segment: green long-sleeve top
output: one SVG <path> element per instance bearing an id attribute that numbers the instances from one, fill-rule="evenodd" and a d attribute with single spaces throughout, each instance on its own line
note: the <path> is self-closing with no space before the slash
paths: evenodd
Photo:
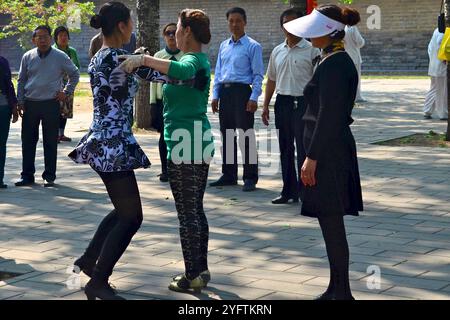
<path id="1" fill-rule="evenodd" d="M 190 86 L 166 84 L 163 86 L 164 116 L 164 136 L 168 151 L 168 159 L 176 163 L 201 163 L 202 161 L 209 162 L 214 153 L 214 146 L 210 123 L 207 116 L 207 109 L 210 86 L 210 64 L 206 54 L 202 53 L 187 53 L 177 61 L 172 61 L 170 65 L 168 73 L 169 77 L 181 80 L 198 79 L 199 75 L 203 75 L 204 82 L 200 89 Z"/>
<path id="2" fill-rule="evenodd" d="M 60 48 L 56 43 L 52 46 L 66 53 L 78 69 L 80 69 L 80 65 L 76 49 L 72 47 L 68 46 L 68 48 L 66 49 L 64 49 Z"/>

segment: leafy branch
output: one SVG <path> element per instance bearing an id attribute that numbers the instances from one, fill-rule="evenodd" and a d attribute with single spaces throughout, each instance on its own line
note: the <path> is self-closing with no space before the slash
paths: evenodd
<path id="1" fill-rule="evenodd" d="M 75 32 L 80 31 L 80 24 L 88 24 L 90 17 L 94 14 L 95 4 L 92 2 L 87 2 L 81 3 L 75 0 L 2 0 L 0 3 L 0 13 L 10 16 L 10 21 L 3 29 L 0 35 L 0 39 L 17 36 L 19 44 L 24 50 L 31 46 L 30 39 L 31 32 L 39 25 L 49 25 L 53 30 L 58 26 L 65 25 L 70 31 Z"/>

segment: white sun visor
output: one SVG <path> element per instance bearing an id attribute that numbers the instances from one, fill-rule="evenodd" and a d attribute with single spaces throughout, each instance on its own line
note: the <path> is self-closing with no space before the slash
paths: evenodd
<path id="1" fill-rule="evenodd" d="M 315 38 L 324 36 L 334 32 L 335 30 L 339 31 L 344 30 L 345 26 L 344 24 L 338 21 L 332 19 L 324 15 L 315 9 L 314 9 L 311 14 L 288 22 L 283 25 L 287 32 L 299 37 L 306 38 Z"/>

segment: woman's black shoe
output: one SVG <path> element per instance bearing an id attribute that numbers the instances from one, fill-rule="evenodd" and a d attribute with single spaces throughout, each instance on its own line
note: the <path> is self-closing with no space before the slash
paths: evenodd
<path id="1" fill-rule="evenodd" d="M 84 290 L 88 300 L 96 300 L 97 297 L 101 300 L 126 300 L 126 299 L 118 295 L 117 294 L 117 293 L 108 283 L 104 282 L 98 282 L 91 279 L 86 285 Z"/>
<path id="2" fill-rule="evenodd" d="M 2 182 L 0 184 L 0 189 L 6 189 L 7 187 L 7 185 Z"/>
<path id="3" fill-rule="evenodd" d="M 166 173 L 161 173 L 159 176 L 159 180 L 162 182 L 167 182 L 169 181 L 168 174 Z"/>
<path id="4" fill-rule="evenodd" d="M 96 262 L 88 259 L 83 255 L 74 262 L 74 267 L 73 272 L 79 274 L 82 270 L 87 276 L 92 277 L 93 270 Z"/>
<path id="5" fill-rule="evenodd" d="M 334 293 L 327 291 L 325 292 L 314 299 L 315 300 L 355 300 L 355 299 L 351 294 L 347 295 L 338 295 Z"/>
<path id="6" fill-rule="evenodd" d="M 294 197 L 294 198 L 291 198 L 280 195 L 280 196 L 272 200 L 272 204 L 285 204 L 287 203 L 292 199 L 292 203 L 298 203 L 299 201 L 299 199 Z"/>
<path id="7" fill-rule="evenodd" d="M 328 291 L 326 291 L 320 295 L 315 298 L 314 300 L 319 300 L 317 301 L 326 300 L 336 300 L 335 297 L 333 293 L 327 290 Z"/>

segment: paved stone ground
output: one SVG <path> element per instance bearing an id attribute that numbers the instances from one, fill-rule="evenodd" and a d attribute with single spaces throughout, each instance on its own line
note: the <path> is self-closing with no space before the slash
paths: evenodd
<path id="1" fill-rule="evenodd" d="M 422 120 L 421 108 L 428 85 L 428 80 L 364 80 L 363 85 L 368 102 L 355 109 L 353 130 L 357 140 L 366 212 L 360 217 L 345 218 L 351 254 L 351 285 L 356 299 L 450 299 L 450 191 L 450 152 L 446 149 L 376 146 L 372 142 L 430 130 L 444 132 L 446 123 L 438 120 Z M 212 280 L 209 287 L 199 295 L 180 294 L 169 291 L 167 287 L 171 275 L 184 271 L 178 235 L 178 223 L 170 188 L 156 179 L 160 169 L 157 152 L 157 135 L 144 135 L 137 137 L 154 164 L 151 169 L 137 171 L 144 209 L 144 223 L 116 268 L 111 280 L 123 295 L 130 299 L 309 299 L 325 290 L 328 279 L 328 264 L 321 234 L 316 220 L 299 216 L 299 205 L 272 205 L 269 200 L 278 195 L 281 185 L 280 174 L 271 174 L 267 162 L 268 156 L 261 156 L 263 174 L 256 192 L 243 194 L 240 187 L 208 188 L 205 197 L 205 205 L 210 225 L 210 245 L 209 258 Z M 89 125 L 91 115 L 78 115 L 68 123 L 68 134 L 74 138 L 74 142 L 61 144 L 59 150 L 57 187 L 45 190 L 40 184 L 33 187 L 19 188 L 12 187 L 20 172 L 21 165 L 19 124 L 13 125 L 11 130 L 5 180 L 11 187 L 0 192 L 0 271 L 24 273 L 20 276 L 0 282 L 0 299 L 86 299 L 80 289 L 69 289 L 66 285 L 70 275 L 67 270 L 76 257 L 82 253 L 99 222 L 112 207 L 101 182 L 88 166 L 75 165 L 66 156 Z M 372 283 L 368 268 L 379 268 L 381 275 L 380 289 L 369 289 Z M 39 143 L 36 162 L 38 178 L 43 170 L 42 147 Z M 220 165 L 212 164 L 209 180 L 219 178 Z M 214 127 L 218 128 L 218 116 L 210 115 Z M 81 285 L 85 284 L 88 278 L 81 276 Z"/>

